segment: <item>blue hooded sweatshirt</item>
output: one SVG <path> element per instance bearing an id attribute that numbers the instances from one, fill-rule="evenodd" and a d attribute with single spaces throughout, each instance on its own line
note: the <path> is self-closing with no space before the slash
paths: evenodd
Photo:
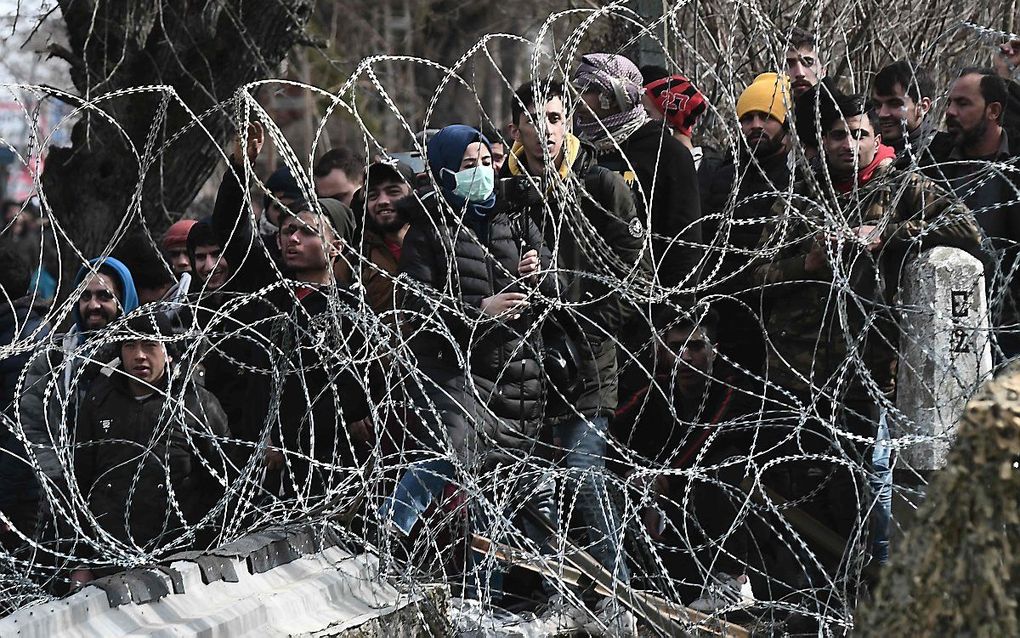
<path id="1" fill-rule="evenodd" d="M 456 185 L 455 175 L 459 170 L 466 149 L 470 144 L 481 141 L 491 152 L 491 145 L 488 139 L 476 129 L 465 125 L 450 125 L 441 130 L 428 142 L 427 157 L 430 170 L 446 200 L 456 213 L 464 210 L 466 203 L 469 214 L 465 216 L 464 222 L 474 228 L 479 236 L 486 236 L 484 230 L 487 226 L 488 217 L 494 208 L 496 196 L 494 191 L 484 202 L 467 203 L 465 199 L 453 191 Z"/>
<path id="2" fill-rule="evenodd" d="M 139 301 L 133 278 L 127 266 L 117 259 L 112 257 L 90 259 L 88 263 L 94 268 L 104 265 L 115 271 L 119 279 L 119 284 L 122 298 L 120 299 L 123 315 L 126 315 L 138 307 Z M 72 312 L 72 316 L 79 332 L 84 333 L 78 304 L 75 303 Z M 91 269 L 83 265 L 75 276 L 74 287 L 79 286 Z"/>

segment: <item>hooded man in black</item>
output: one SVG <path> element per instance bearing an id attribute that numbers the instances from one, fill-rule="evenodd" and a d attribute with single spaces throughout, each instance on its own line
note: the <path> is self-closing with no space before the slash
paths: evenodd
<path id="1" fill-rule="evenodd" d="M 256 160 L 265 136 L 260 125 L 252 124 L 243 153 L 239 143 L 218 192 L 211 223 L 219 238 L 232 272 L 223 289 L 236 295 L 230 312 L 233 321 L 246 326 L 258 325 L 259 338 L 253 339 L 245 371 L 249 378 L 248 402 L 242 422 L 243 437 L 259 446 L 269 443 L 265 461 L 271 470 L 282 470 L 284 492 L 291 497 L 322 497 L 351 479 L 349 470 L 356 466 L 373 434 L 365 382 L 370 359 L 363 320 L 373 314 L 362 310 L 357 293 L 336 283 L 333 273 L 334 263 L 351 243 L 354 225 L 351 210 L 337 200 L 295 201 L 282 213 L 276 242 L 282 261 L 278 267 L 258 238 L 239 179 L 245 172 L 245 155 L 250 166 Z"/>

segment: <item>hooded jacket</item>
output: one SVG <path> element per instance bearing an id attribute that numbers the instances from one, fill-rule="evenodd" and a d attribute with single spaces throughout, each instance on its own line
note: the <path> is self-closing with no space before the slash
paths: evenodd
<path id="1" fill-rule="evenodd" d="M 46 477 L 59 484 L 62 480 L 69 460 L 66 454 L 69 431 L 75 421 L 79 404 L 97 371 L 95 366 L 85 364 L 97 354 L 97 348 L 89 343 L 89 333 L 83 329 L 77 302 L 71 311 L 75 324 L 67 333 L 51 335 L 33 354 L 21 388 L 17 415 L 39 468 Z M 89 265 L 96 269 L 100 264 L 110 267 L 116 273 L 121 294 L 120 303 L 122 315 L 128 314 L 138 306 L 138 297 L 130 271 L 123 263 L 112 257 L 90 259 Z M 74 287 L 79 286 L 91 269 L 83 266 L 75 276 Z"/>
<path id="2" fill-rule="evenodd" d="M 616 343 L 621 327 L 635 313 L 635 307 L 621 291 L 627 289 L 637 290 L 639 296 L 650 291 L 650 258 L 644 249 L 646 229 L 637 213 L 631 191 L 619 175 L 596 164 L 593 150 L 568 133 L 563 146 L 564 159 L 559 168 L 558 179 L 543 185 L 545 202 L 528 207 L 528 214 L 542 233 L 546 246 L 557 256 L 556 269 L 561 280 L 560 300 L 570 304 L 570 313 L 583 336 L 578 346 L 582 359 L 579 374 L 583 387 L 580 398 L 569 406 L 551 397 L 547 411 L 556 420 L 583 417 L 609 416 L 616 409 L 618 392 Z M 542 171 L 533 171 L 527 166 L 523 147 L 519 142 L 514 145 L 502 170 L 501 176 L 521 176 L 533 172 L 541 177 Z"/>

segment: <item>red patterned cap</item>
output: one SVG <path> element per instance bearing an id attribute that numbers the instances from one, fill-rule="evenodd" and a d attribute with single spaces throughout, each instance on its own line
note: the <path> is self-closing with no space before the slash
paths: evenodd
<path id="1" fill-rule="evenodd" d="M 653 81 L 645 86 L 645 92 L 663 115 L 669 125 L 681 134 L 689 136 L 698 117 L 708 109 L 703 95 L 691 83 L 688 79 L 680 75 L 672 75 Z"/>

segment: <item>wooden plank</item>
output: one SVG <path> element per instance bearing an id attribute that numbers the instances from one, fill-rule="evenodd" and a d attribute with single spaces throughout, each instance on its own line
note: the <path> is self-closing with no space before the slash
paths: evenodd
<path id="1" fill-rule="evenodd" d="M 591 556 L 568 541 L 564 559 L 572 565 L 550 565 L 548 561 L 503 544 L 494 543 L 485 537 L 475 534 L 471 540 L 472 549 L 480 553 L 492 552 L 499 560 L 561 581 L 568 584 L 583 587 L 591 585 L 598 594 L 617 598 L 659 631 L 672 636 L 689 636 L 689 633 L 675 623 L 694 623 L 696 630 L 713 635 L 738 638 L 748 638 L 750 634 L 745 628 L 720 618 L 711 616 L 672 602 L 645 591 L 635 590 L 617 581 Z"/>

